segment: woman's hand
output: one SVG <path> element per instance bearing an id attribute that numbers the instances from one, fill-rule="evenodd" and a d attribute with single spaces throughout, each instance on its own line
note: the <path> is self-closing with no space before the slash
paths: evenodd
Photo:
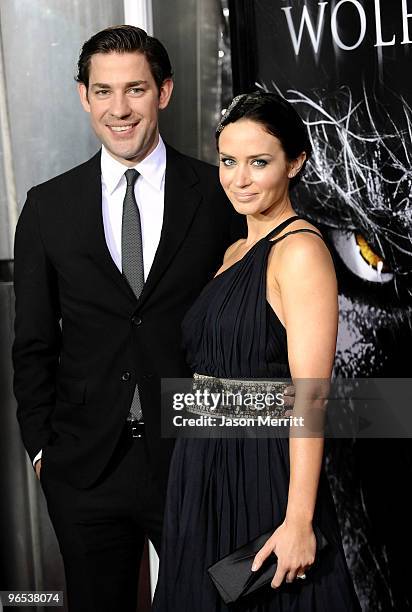
<path id="1" fill-rule="evenodd" d="M 310 523 L 294 523 L 288 524 L 286 519 L 275 531 L 256 555 L 253 562 L 252 571 L 258 570 L 266 558 L 273 552 L 276 554 L 278 560 L 277 569 L 271 584 L 272 588 L 278 588 L 286 577 L 286 582 L 292 582 L 297 576 L 301 576 L 313 563 L 315 559 L 316 547 L 316 538 Z"/>

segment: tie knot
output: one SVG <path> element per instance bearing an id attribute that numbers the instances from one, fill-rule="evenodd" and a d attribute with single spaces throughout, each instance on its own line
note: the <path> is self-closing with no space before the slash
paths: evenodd
<path id="1" fill-rule="evenodd" d="M 127 187 L 134 186 L 134 185 L 139 175 L 139 172 L 135 169 L 130 169 L 125 172 L 126 182 L 127 180 Z"/>

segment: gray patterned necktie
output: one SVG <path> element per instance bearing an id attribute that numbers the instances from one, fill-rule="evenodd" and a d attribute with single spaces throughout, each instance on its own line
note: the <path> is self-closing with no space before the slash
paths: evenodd
<path id="1" fill-rule="evenodd" d="M 143 252 L 140 214 L 136 201 L 134 191 L 134 185 L 140 173 L 134 169 L 130 169 L 125 172 L 125 176 L 127 183 L 127 187 L 123 205 L 122 230 L 122 272 L 136 297 L 138 299 L 143 289 L 144 283 L 144 275 Z M 142 420 L 142 411 L 138 387 L 136 385 L 128 419 L 129 420 Z"/>

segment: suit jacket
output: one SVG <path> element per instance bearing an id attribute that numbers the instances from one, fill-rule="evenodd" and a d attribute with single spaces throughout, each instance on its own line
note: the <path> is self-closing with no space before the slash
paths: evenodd
<path id="1" fill-rule="evenodd" d="M 138 301 L 111 257 L 106 244 L 102 217 L 100 152 L 87 162 L 30 190 L 17 226 L 15 244 L 15 278 L 16 312 L 13 357 L 15 373 L 14 388 L 18 404 L 17 414 L 24 444 L 31 459 L 43 448 L 42 468 L 82 488 L 92 486 L 107 465 L 122 431 L 131 403 L 135 384 L 139 386 L 149 451 L 160 481 L 165 483 L 173 441 L 160 436 L 160 378 L 190 376 L 181 345 L 180 325 L 185 312 L 220 265 L 225 250 L 242 232 L 242 222 L 237 218 L 218 181 L 217 168 L 180 154 L 167 145 L 164 217 L 160 243 L 144 289 Z"/>

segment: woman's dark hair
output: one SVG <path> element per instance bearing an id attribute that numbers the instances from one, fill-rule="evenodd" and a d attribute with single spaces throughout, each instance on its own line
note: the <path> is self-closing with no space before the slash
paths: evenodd
<path id="1" fill-rule="evenodd" d="M 119 53 L 136 52 L 142 53 L 146 58 L 150 66 L 151 72 L 158 88 L 163 84 L 164 80 L 171 77 L 173 73 L 168 54 L 165 48 L 159 40 L 148 35 L 143 29 L 129 25 L 121 25 L 110 27 L 97 33 L 84 43 L 78 61 L 78 73 L 75 81 L 82 83 L 88 88 L 89 82 L 90 63 L 92 56 L 98 53 L 108 53 L 115 52 Z"/>
<path id="2" fill-rule="evenodd" d="M 301 170 L 290 182 L 290 189 L 299 182 L 307 161 L 311 155 L 312 149 L 307 130 L 301 118 L 292 105 L 278 94 L 266 92 L 253 92 L 255 93 L 243 94 L 235 97 L 223 117 L 216 130 L 216 139 L 218 144 L 220 134 L 224 127 L 241 119 L 249 119 L 262 125 L 266 131 L 279 139 L 288 161 L 294 161 L 302 152 L 306 152 L 306 160 Z"/>

